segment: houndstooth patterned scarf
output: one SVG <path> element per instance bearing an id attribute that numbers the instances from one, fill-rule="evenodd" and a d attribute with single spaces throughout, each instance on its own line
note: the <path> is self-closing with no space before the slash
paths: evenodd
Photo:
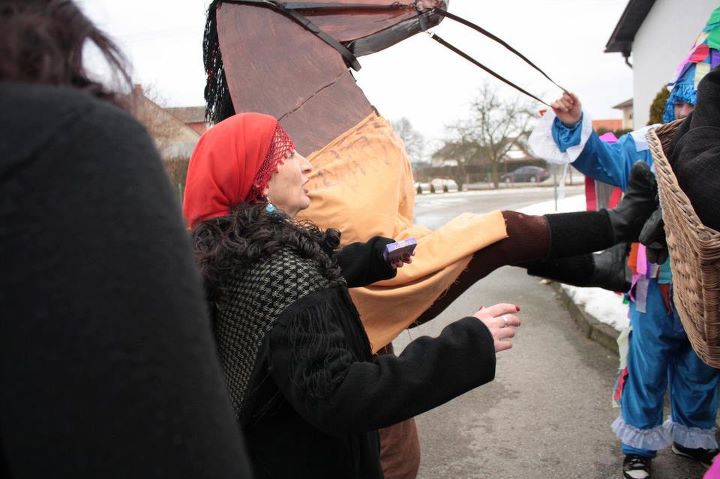
<path id="1" fill-rule="evenodd" d="M 311 259 L 302 258 L 290 249 L 285 249 L 230 280 L 223 288 L 219 298 L 215 305 L 215 331 L 219 353 L 224 368 L 229 395 L 237 417 L 242 417 L 246 403 L 246 395 L 252 375 L 258 360 L 257 356 L 265 337 L 271 330 L 277 317 L 289 306 L 303 297 L 318 291 L 345 284 L 343 277 L 331 280 L 324 275 L 318 263 Z"/>

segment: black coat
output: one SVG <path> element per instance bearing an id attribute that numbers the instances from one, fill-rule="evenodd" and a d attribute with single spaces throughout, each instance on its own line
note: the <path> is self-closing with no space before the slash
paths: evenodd
<path id="1" fill-rule="evenodd" d="M 248 478 L 248 467 L 218 361 L 200 279 L 174 193 L 149 135 L 127 112 L 72 88 L 0 83 L 0 383 L 0 477 L 135 478 Z"/>
<path id="2" fill-rule="evenodd" d="M 220 313 L 218 329 L 221 358 L 225 358 L 230 393 L 243 426 L 255 474 L 259 478 L 382 478 L 377 430 L 422 413 L 495 378 L 495 358 L 493 338 L 485 325 L 474 317 L 464 318 L 449 326 L 435 339 L 424 337 L 412 342 L 399 357 L 388 355 L 373 357 L 369 342 L 344 282 L 325 279 L 317 264 L 286 250 L 255 268 L 250 282 L 239 279 L 230 283 L 247 285 L 234 289 L 218 303 L 224 313 L 233 310 L 231 303 L 253 303 L 263 311 L 271 309 L 281 300 L 277 316 L 261 322 L 257 330 L 268 331 L 258 342 L 252 374 L 244 394 L 237 395 L 232 385 L 242 387 L 243 368 L 231 356 L 249 345 L 231 341 L 244 337 L 255 337 L 252 331 L 235 329 L 231 324 L 248 319 Z M 367 253 L 379 249 L 356 244 L 340 262 L 353 285 L 361 277 L 372 280 L 367 274 L 351 273 L 358 264 L 367 264 Z"/>
<path id="3" fill-rule="evenodd" d="M 720 209 L 717 198 L 720 193 L 720 68 L 715 68 L 699 83 L 696 108 L 680 127 L 674 139 L 669 159 L 680 186 L 687 195 L 700 219 L 707 226 L 720 232 Z"/>

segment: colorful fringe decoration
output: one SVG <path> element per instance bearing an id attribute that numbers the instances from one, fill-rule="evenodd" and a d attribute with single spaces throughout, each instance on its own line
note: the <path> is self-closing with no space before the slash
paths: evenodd
<path id="1" fill-rule="evenodd" d="M 696 39 L 686 58 L 681 62 L 676 71 L 674 79 L 669 85 L 671 92 L 666 104 L 662 120 L 666 123 L 675 120 L 674 106 L 678 103 L 687 103 L 695 105 L 697 98 L 697 87 L 701 79 L 713 69 L 720 65 L 720 6 L 713 11 L 707 24 Z"/>

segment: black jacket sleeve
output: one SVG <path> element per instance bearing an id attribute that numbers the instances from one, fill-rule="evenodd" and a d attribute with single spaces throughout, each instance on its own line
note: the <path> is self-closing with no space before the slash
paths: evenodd
<path id="1" fill-rule="evenodd" d="M 320 429 L 334 435 L 367 431 L 388 426 L 431 409 L 493 379 L 495 372 L 494 341 L 487 327 L 475 317 L 464 318 L 446 327 L 438 338 L 422 337 L 410 343 L 400 356 L 383 355 L 364 362 L 351 352 L 352 334 L 343 322 L 352 320 L 338 310 L 329 310 L 327 305 L 335 303 L 334 299 L 317 296 L 302 300 L 282 315 L 271 332 L 269 351 L 271 375 L 285 397 L 306 420 Z"/>
<path id="2" fill-rule="evenodd" d="M 191 478 L 250 478 L 242 441 L 226 392 L 213 341 L 199 277 L 194 267 L 189 243 L 173 193 L 153 145 L 141 125 L 113 106 L 87 99 L 41 143 L 26 143 L 26 150 L 2 166 L 0 177 L 0 306 L 2 313 L 0 340 L 0 452 L 11 477 L 137 478 L 156 477 Z M 38 107 L 32 118 L 53 118 L 52 111 Z"/>
<path id="3" fill-rule="evenodd" d="M 349 288 L 366 286 L 381 280 L 390 279 L 396 276 L 397 272 L 383 257 L 384 247 L 395 240 L 383 237 L 377 236 L 372 238 L 367 242 L 358 242 L 347 245 L 338 252 L 336 258 Z"/>

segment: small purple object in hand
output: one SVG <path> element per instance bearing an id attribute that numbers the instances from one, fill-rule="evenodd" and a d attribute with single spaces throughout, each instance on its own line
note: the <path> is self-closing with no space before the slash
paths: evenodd
<path id="1" fill-rule="evenodd" d="M 415 238 L 411 237 L 401 241 L 399 241 L 386 245 L 384 252 L 384 257 L 387 262 L 392 262 L 411 256 L 418 243 Z"/>

